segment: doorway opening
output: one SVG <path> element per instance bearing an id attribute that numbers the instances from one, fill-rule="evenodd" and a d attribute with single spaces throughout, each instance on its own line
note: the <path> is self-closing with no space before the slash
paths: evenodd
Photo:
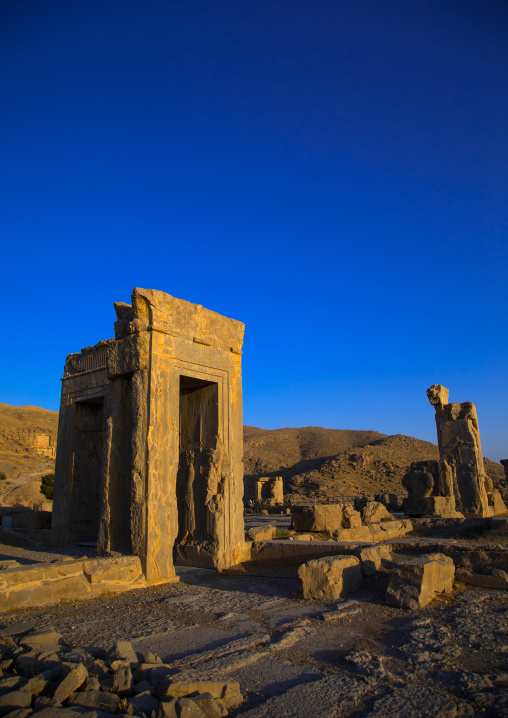
<path id="1" fill-rule="evenodd" d="M 74 417 L 71 486 L 69 512 L 71 541 L 97 541 L 99 518 L 99 498 L 103 440 L 104 397 L 100 396 L 74 403 Z"/>
<path id="2" fill-rule="evenodd" d="M 180 381 L 179 434 L 179 461 L 176 488 L 178 516 L 178 533 L 174 548 L 174 563 L 187 564 L 191 561 L 196 565 L 194 557 L 200 554 L 210 541 L 209 528 L 210 522 L 208 516 L 210 501 L 210 491 L 209 482 L 211 461 L 217 448 L 219 431 L 219 399 L 218 384 L 181 375 Z"/>

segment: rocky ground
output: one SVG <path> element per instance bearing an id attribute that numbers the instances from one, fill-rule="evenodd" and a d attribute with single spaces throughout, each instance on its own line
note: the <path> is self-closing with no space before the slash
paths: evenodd
<path id="1" fill-rule="evenodd" d="M 96 646 L 110 651 L 117 640 L 129 640 L 139 654 L 155 653 L 176 674 L 194 680 L 237 681 L 246 700 L 228 714 L 248 718 L 407 717 L 508 716 L 508 606 L 506 592 L 468 587 L 457 582 L 452 595 L 437 599 L 426 608 L 411 612 L 385 606 L 386 576 L 378 574 L 367 580 L 363 587 L 340 602 L 328 605 L 302 600 L 297 571 L 279 567 L 271 570 L 250 564 L 246 573 L 231 571 L 220 574 L 208 569 L 179 568 L 180 582 L 156 586 L 116 596 L 18 611 L 0 617 L 0 625 L 7 628 L 18 621 L 30 624 L 36 630 L 55 628 L 72 647 Z M 54 560 L 62 555 L 10 547 L 0 547 L 0 558 L 15 558 L 19 561 Z M 87 548 L 69 547 L 66 555 L 81 555 Z"/>

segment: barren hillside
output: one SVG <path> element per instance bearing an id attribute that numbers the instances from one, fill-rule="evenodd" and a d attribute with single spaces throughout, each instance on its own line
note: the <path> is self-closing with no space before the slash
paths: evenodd
<path id="1" fill-rule="evenodd" d="M 356 431 L 324 429 L 320 427 L 312 427 L 272 430 L 244 427 L 244 458 L 246 483 L 250 483 L 258 476 L 268 476 L 281 475 L 284 480 L 285 494 L 292 494 L 296 498 L 385 493 L 406 494 L 400 482 L 412 461 L 439 458 L 437 445 L 402 435 L 389 436 L 373 431 Z M 496 487 L 505 491 L 506 483 L 503 466 L 485 459 L 486 472 L 493 478 Z"/>
<path id="2" fill-rule="evenodd" d="M 41 475 L 54 471 L 54 458 L 42 454 L 54 452 L 47 450 L 56 447 L 58 420 L 58 413 L 34 406 L 24 406 L 18 407 L 0 403 L 0 472 L 6 475 L 7 479 L 0 481 L 0 501 L 8 505 L 32 505 L 34 501 L 39 501 L 43 499 L 39 489 Z"/>
<path id="3" fill-rule="evenodd" d="M 322 497 L 346 494 L 369 494 L 391 492 L 405 495 L 400 481 L 412 461 L 437 458 L 438 454 L 437 446 L 431 443 L 400 435 L 389 436 L 375 431 L 363 431 L 328 429 L 317 427 L 290 428 L 271 430 L 244 426 L 244 458 L 246 483 L 260 476 L 283 475 L 286 492 L 302 497 Z M 40 455 L 34 445 L 37 436 L 49 436 L 52 446 L 56 441 L 59 413 L 33 406 L 15 407 L 0 403 L 0 471 L 6 474 L 8 480 L 0 482 L 0 496 L 24 481 L 37 480 L 40 475 L 54 470 L 54 459 Z M 486 472 L 493 478 L 495 485 L 507 494 L 503 466 L 485 459 Z"/>

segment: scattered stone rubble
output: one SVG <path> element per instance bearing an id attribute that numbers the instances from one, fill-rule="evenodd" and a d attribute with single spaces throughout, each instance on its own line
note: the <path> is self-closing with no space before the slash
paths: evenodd
<path id="1" fill-rule="evenodd" d="M 103 661 L 108 671 L 103 677 L 88 669 L 90 675 L 74 694 L 80 696 L 52 713 L 57 718 L 74 718 L 72 711 L 87 710 L 101 718 L 111 714 L 83 707 L 85 692 L 99 691 L 104 702 L 108 693 L 116 693 L 118 714 L 140 713 L 129 707 L 141 692 L 159 700 L 155 684 L 168 677 L 173 683 L 239 683 L 244 702 L 229 712 L 237 718 L 339 718 L 372 718 L 402 716 L 429 718 L 439 715 L 461 718 L 497 718 L 507 714 L 508 704 L 506 664 L 506 601 L 503 592 L 480 588 L 459 588 L 451 600 L 421 609 L 411 615 L 380 601 L 387 576 L 375 576 L 351 598 L 330 604 L 303 600 L 297 596 L 297 578 L 282 572 L 260 572 L 223 574 L 203 569 L 187 569 L 191 583 L 162 584 L 136 593 L 128 593 L 87 603 L 24 611 L 18 620 L 29 621 L 39 629 L 46 625 L 63 634 L 72 648 L 62 659 L 69 664 L 72 653 L 91 652 L 88 646 L 103 646 L 109 650 L 94 649 L 93 662 Z M 130 668 L 134 687 L 130 696 L 123 697 L 117 693 L 130 688 L 127 667 L 113 669 L 113 663 L 133 660 L 126 641 L 131 639 L 137 660 L 148 664 L 149 676 Z M 52 696 L 38 695 L 37 711 Z"/>
<path id="2" fill-rule="evenodd" d="M 60 634 L 50 629 L 33 632 L 30 624 L 15 624 L 2 630 L 0 637 L 0 716 L 23 718 L 35 714 L 41 718 L 59 717 L 68 718 L 81 714 L 98 718 L 105 718 L 109 715 L 151 716 L 155 718 L 222 718 L 244 701 L 238 682 L 190 680 L 186 673 L 166 664 L 157 656 L 151 653 L 145 655 L 135 652 L 129 641 L 118 641 L 109 653 L 101 648 L 78 648 L 68 645 Z"/>
<path id="3" fill-rule="evenodd" d="M 361 511 L 356 511 L 350 504 L 316 504 L 304 508 L 299 512 L 293 514 L 292 528 L 300 533 L 309 534 L 309 538 L 304 539 L 295 535 L 293 539 L 308 540 L 321 537 L 332 538 L 339 542 L 356 541 L 382 541 L 403 536 L 412 531 L 412 523 L 406 519 L 397 521 L 380 502 L 368 502 Z"/>

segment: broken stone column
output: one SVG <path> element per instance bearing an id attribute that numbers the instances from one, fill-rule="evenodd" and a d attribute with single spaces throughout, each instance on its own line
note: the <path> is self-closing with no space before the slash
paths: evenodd
<path id="1" fill-rule="evenodd" d="M 448 389 L 438 384 L 430 387 L 427 391 L 428 400 L 435 407 L 438 442 L 440 453 L 439 478 L 444 486 L 452 486 L 457 510 L 463 513 L 466 517 L 490 515 L 485 487 L 485 476 L 476 408 L 472 402 L 456 403 L 448 403 Z"/>
<path id="2" fill-rule="evenodd" d="M 266 480 L 262 479 L 258 479 L 255 484 L 256 500 L 257 502 L 261 502 L 263 499 L 263 486 Z"/>
<path id="3" fill-rule="evenodd" d="M 275 505 L 281 505 L 284 503 L 283 480 L 282 476 L 275 476 L 270 483 L 271 499 Z"/>

